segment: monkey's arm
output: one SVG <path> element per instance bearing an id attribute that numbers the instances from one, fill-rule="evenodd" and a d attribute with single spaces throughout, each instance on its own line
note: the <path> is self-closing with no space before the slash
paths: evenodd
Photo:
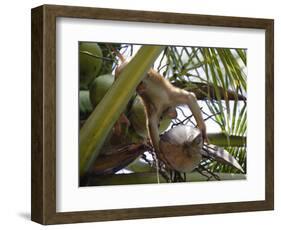
<path id="1" fill-rule="evenodd" d="M 201 130 L 202 134 L 204 140 L 208 142 L 208 140 L 206 132 L 206 127 L 204 119 L 203 119 L 201 111 L 196 98 L 194 94 L 186 91 L 184 90 L 180 90 L 178 93 L 178 97 L 179 103 L 188 105 L 195 119 L 199 129 Z"/>

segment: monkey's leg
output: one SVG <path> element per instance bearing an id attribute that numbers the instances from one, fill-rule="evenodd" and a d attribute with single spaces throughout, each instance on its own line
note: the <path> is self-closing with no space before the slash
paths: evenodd
<path id="1" fill-rule="evenodd" d="M 159 163 L 158 158 L 160 153 L 159 144 L 160 139 L 159 134 L 158 127 L 159 119 L 156 112 L 154 113 L 152 113 L 147 119 L 147 124 L 148 134 L 152 144 L 154 148 L 154 150 L 156 154 L 155 159 L 156 163 L 157 179 L 157 183 L 160 183 L 159 174 Z"/>
<path id="2" fill-rule="evenodd" d="M 160 139 L 159 135 L 158 126 L 159 120 L 156 114 L 156 113 L 147 118 L 147 125 L 149 137 L 151 141 L 153 146 L 156 153 L 159 152 L 159 143 Z"/>

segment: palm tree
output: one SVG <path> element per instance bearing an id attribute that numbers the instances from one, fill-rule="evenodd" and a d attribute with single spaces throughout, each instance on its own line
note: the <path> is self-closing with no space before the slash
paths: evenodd
<path id="1" fill-rule="evenodd" d="M 124 130 L 122 136 L 116 136 L 112 131 L 112 127 L 122 111 L 129 117 L 137 118 L 137 122 L 141 123 L 143 118 L 139 118 L 141 111 L 131 115 L 136 101 L 135 87 L 151 65 L 175 86 L 185 89 L 194 93 L 198 100 L 207 125 L 214 133 L 208 133 L 209 140 L 213 144 L 222 147 L 234 157 L 243 168 L 243 173 L 230 165 L 220 163 L 211 159 L 204 159 L 198 167 L 198 171 L 186 175 L 176 172 L 166 172 L 164 167 L 160 178 L 163 183 L 168 181 L 167 177 L 172 173 L 174 181 L 200 181 L 212 179 L 238 179 L 245 178 L 246 170 L 246 146 L 247 112 L 246 100 L 247 96 L 246 74 L 247 68 L 246 50 L 242 49 L 165 46 L 140 46 L 125 44 L 117 44 L 113 46 L 106 44 L 99 44 L 102 50 L 102 58 L 90 53 L 84 53 L 94 59 L 100 58 L 104 61 L 99 74 L 111 73 L 118 63 L 118 59 L 112 51 L 112 47 L 123 53 L 125 57 L 134 56 L 126 71 L 108 91 L 96 108 L 89 106 L 87 118 L 80 131 L 80 165 L 81 185 L 120 184 L 155 183 L 156 177 L 155 160 L 152 156 L 153 149 L 148 145 L 144 145 L 144 138 L 133 125 Z M 164 129 L 170 129 L 180 124 L 194 126 L 194 121 L 187 108 L 177 107 L 178 118 L 168 121 L 169 125 Z M 84 99 L 80 96 L 80 101 L 89 101 L 89 94 L 84 94 Z"/>

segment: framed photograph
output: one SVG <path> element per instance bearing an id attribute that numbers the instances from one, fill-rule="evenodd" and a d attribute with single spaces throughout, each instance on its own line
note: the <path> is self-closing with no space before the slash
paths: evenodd
<path id="1" fill-rule="evenodd" d="M 42 224 L 51 224 L 163 217 L 268 210 L 273 210 L 274 204 L 274 21 L 270 19 L 247 18 L 126 10 L 50 5 L 45 5 L 32 9 L 32 192 L 31 219 Z"/>

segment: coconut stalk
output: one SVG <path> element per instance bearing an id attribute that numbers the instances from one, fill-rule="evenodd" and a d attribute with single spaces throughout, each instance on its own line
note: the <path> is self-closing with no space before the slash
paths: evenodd
<path id="1" fill-rule="evenodd" d="M 146 184 L 157 183 L 156 178 L 156 173 L 151 172 L 148 172 L 144 173 L 139 173 L 121 174 L 117 174 L 101 176 L 94 178 L 91 185 L 118 185 L 139 184 Z M 216 181 L 216 178 L 209 178 L 197 172 L 194 172 L 186 174 L 186 181 L 189 182 L 199 182 L 208 181 L 208 179 L 211 181 Z M 244 180 L 246 179 L 246 175 L 242 174 L 222 173 L 216 173 L 216 174 L 220 179 L 221 180 Z M 160 183 L 168 183 L 164 178 L 160 175 Z"/>
<path id="2" fill-rule="evenodd" d="M 210 98 L 213 99 L 217 99 L 216 97 L 215 88 L 217 88 L 218 92 L 220 95 L 222 100 L 242 100 L 244 101 L 248 99 L 244 96 L 244 95 L 236 93 L 235 91 L 228 89 L 224 89 L 223 87 L 217 86 L 214 85 L 209 83 L 210 84 L 195 82 L 189 82 L 185 85 L 184 89 L 195 94 L 198 100 L 205 100 Z"/>
<path id="3" fill-rule="evenodd" d="M 121 113 L 125 108 L 132 95 L 133 95 L 137 86 L 145 76 L 148 70 L 152 65 L 163 49 L 163 46 L 143 46 L 124 69 L 121 74 L 101 101 L 86 121 L 80 131 L 79 150 L 79 166 L 80 176 L 84 174 L 97 157 L 106 137 L 119 117 Z"/>
<path id="4" fill-rule="evenodd" d="M 141 161 L 138 157 L 137 159 L 126 167 L 126 169 L 131 171 L 135 173 L 153 172 L 157 171 L 155 170 L 157 169 L 153 166 L 148 164 L 148 163 Z"/>
<path id="5" fill-rule="evenodd" d="M 246 137 L 242 136 L 229 135 L 229 136 L 223 133 L 210 133 L 208 134 L 207 134 L 210 144 L 212 144 L 223 147 L 230 147 L 228 146 L 237 147 L 245 147 L 246 145 Z"/>
<path id="6" fill-rule="evenodd" d="M 119 174 L 115 174 L 102 176 L 98 176 L 94 178 L 92 178 L 92 181 L 90 181 L 89 185 L 120 185 L 139 184 L 150 184 L 157 183 L 157 175 L 158 174 L 154 173 L 144 172 L 146 173 L 139 173 Z M 167 183 L 165 179 L 160 175 L 160 183 Z"/>

